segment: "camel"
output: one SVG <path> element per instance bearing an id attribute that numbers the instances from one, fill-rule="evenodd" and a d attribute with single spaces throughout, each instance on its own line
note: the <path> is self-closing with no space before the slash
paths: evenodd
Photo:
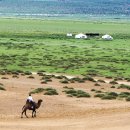
<path id="1" fill-rule="evenodd" d="M 35 117 L 36 117 L 36 109 L 37 109 L 41 106 L 42 100 L 43 99 L 39 99 L 37 103 L 33 103 L 35 104 L 35 107 L 32 107 L 32 104 L 27 101 L 25 105 L 24 105 L 22 109 L 21 118 L 23 118 L 23 113 L 25 113 L 25 115 L 28 119 L 28 117 L 26 113 L 27 110 L 32 110 L 32 118 Z"/>

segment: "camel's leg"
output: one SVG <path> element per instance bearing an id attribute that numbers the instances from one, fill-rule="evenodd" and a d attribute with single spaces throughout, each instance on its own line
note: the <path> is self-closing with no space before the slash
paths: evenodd
<path id="1" fill-rule="evenodd" d="M 34 116 L 34 110 L 32 110 L 32 119 Z"/>
<path id="2" fill-rule="evenodd" d="M 25 109 L 25 104 L 22 109 L 21 118 L 23 118 L 23 114 Z"/>
<path id="3" fill-rule="evenodd" d="M 32 118 L 35 117 L 36 117 L 36 110 L 33 110 L 32 113 Z"/>
<path id="4" fill-rule="evenodd" d="M 26 110 L 24 109 L 21 114 L 21 118 L 23 118 L 23 113 L 25 113 L 25 115 L 28 119 L 28 116 L 26 114 Z"/>
<path id="5" fill-rule="evenodd" d="M 36 109 L 34 112 L 34 117 L 36 117 Z"/>
<path id="6" fill-rule="evenodd" d="M 23 111 L 25 108 L 25 104 L 22 109 Z"/>
<path id="7" fill-rule="evenodd" d="M 26 117 L 28 118 L 27 114 L 26 113 L 26 109 L 25 112 L 24 112 Z"/>
<path id="8" fill-rule="evenodd" d="M 23 113 L 25 113 L 25 115 L 28 119 L 28 116 L 26 114 L 26 110 L 23 110 L 21 114 L 21 118 L 23 118 Z"/>
<path id="9" fill-rule="evenodd" d="M 21 116 L 22 119 L 23 117 L 23 115 L 24 111 L 22 111 Z"/>

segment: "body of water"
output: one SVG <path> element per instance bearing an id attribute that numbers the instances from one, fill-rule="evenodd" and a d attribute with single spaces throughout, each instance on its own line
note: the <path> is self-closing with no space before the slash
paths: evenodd
<path id="1" fill-rule="evenodd" d="M 0 16 L 3 17 L 12 17 L 31 18 L 38 18 L 57 19 L 66 19 L 85 20 L 113 20 L 117 21 L 122 20 L 126 20 L 126 21 L 130 20 L 130 0 L 84 0 L 0 0 Z"/>

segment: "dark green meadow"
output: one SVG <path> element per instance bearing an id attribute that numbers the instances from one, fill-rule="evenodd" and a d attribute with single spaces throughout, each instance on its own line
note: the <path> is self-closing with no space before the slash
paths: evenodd
<path id="1" fill-rule="evenodd" d="M 53 73 L 57 73 L 79 75 L 96 75 L 101 76 L 124 77 L 130 77 L 130 23 L 101 23 L 95 22 L 95 23 L 76 21 L 63 21 L 45 20 L 47 21 L 41 20 L 17 19 L 0 19 L 0 70 L 17 71 L 19 70 L 24 71 L 28 71 L 32 72 L 43 71 Z M 90 38 L 86 40 L 80 40 L 72 38 L 67 38 L 66 35 L 67 32 L 71 32 L 75 34 L 82 32 L 86 33 L 89 32 L 96 32 L 100 33 L 100 37 L 96 38 Z M 103 41 L 101 38 L 102 35 L 107 33 L 110 34 L 114 37 L 114 41 Z"/>

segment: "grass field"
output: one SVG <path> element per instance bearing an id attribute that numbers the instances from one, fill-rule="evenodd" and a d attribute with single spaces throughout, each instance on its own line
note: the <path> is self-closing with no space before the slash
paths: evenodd
<path id="1" fill-rule="evenodd" d="M 130 36 L 130 23 L 101 23 L 95 22 L 69 21 L 40 20 L 28 19 L 0 19 L 0 69 L 2 70 L 4 69 L 16 71 L 18 70 L 29 71 L 44 71 L 54 73 L 76 74 L 87 74 L 103 76 L 126 77 L 130 77 L 130 48 L 129 44 Z M 102 34 L 106 34 L 106 33 L 110 34 L 114 37 L 114 41 L 104 41 L 99 38 L 91 38 L 88 40 L 77 40 L 73 38 L 70 39 L 65 36 L 67 32 L 77 33 L 84 32 L 84 33 L 91 32 L 96 32 Z"/>
<path id="2" fill-rule="evenodd" d="M 130 34 L 130 23 L 117 23 L 113 22 L 109 23 L 105 22 L 95 22 L 77 21 L 73 21 L 53 20 L 31 19 L 11 19 L 7 18 L 9 19 L 0 19 L 0 34 L 3 35 L 7 33 L 20 34 L 27 34 L 31 35 L 32 33 L 36 34 L 47 33 L 58 33 L 75 32 L 85 32 L 83 33 L 89 32 L 93 32 L 106 33 L 113 34 L 117 33 L 126 34 Z"/>

